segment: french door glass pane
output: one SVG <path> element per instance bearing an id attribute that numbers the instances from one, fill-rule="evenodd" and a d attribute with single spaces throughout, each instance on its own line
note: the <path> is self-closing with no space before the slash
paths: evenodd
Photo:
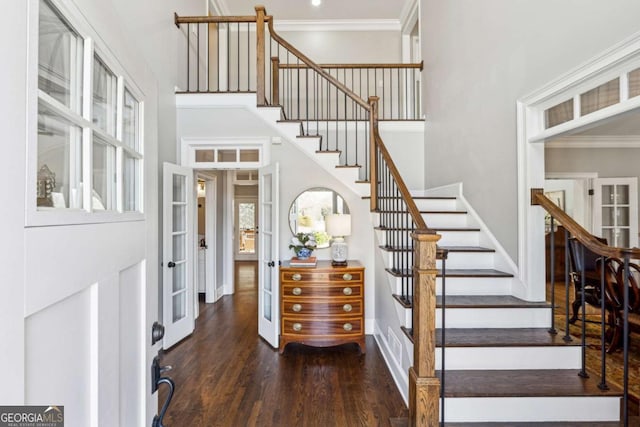
<path id="1" fill-rule="evenodd" d="M 37 196 L 37 207 L 42 208 L 82 208 L 82 146 L 81 142 L 82 130 L 54 113 L 42 105 L 39 105 L 38 120 Z"/>
<path id="2" fill-rule="evenodd" d="M 263 316 L 266 320 L 271 321 L 272 317 L 272 310 L 271 297 L 272 297 L 270 292 L 264 291 L 263 296 Z M 270 277 L 269 273 L 266 276 Z"/>
<path id="3" fill-rule="evenodd" d="M 615 200 L 614 186 L 612 185 L 603 185 L 602 188 L 602 203 L 603 205 L 607 205 L 614 204 Z"/>
<path id="4" fill-rule="evenodd" d="M 140 162 L 139 160 L 131 156 L 125 152 L 123 155 L 123 211 L 127 212 L 130 211 L 139 211 L 138 197 Z"/>
<path id="5" fill-rule="evenodd" d="M 173 322 L 176 322 L 186 316 L 186 292 L 182 292 L 173 296 Z"/>
<path id="6" fill-rule="evenodd" d="M 182 204 L 177 204 L 173 206 L 173 232 L 186 232 L 186 205 Z"/>
<path id="7" fill-rule="evenodd" d="M 630 237 L 629 235 L 630 233 L 628 228 L 620 228 L 618 229 L 617 230 L 617 237 L 616 246 L 618 247 L 622 247 L 627 248 L 631 245 L 629 245 Z"/>
<path id="8" fill-rule="evenodd" d="M 82 74 L 83 40 L 66 22 L 59 13 L 52 8 L 48 1 L 41 0 L 39 14 L 39 51 L 38 88 L 77 113 L 81 114 L 82 97 Z"/>
<path id="9" fill-rule="evenodd" d="M 94 59 L 93 80 L 93 122 L 99 127 L 114 137 L 116 130 L 117 84 L 117 78 L 107 67 L 99 57 L 95 55 Z"/>
<path id="10" fill-rule="evenodd" d="M 92 210 L 113 210 L 116 206 L 115 176 L 116 164 L 115 147 L 112 146 L 94 136 L 93 151 L 93 179 Z"/>
<path id="11" fill-rule="evenodd" d="M 186 177 L 181 175 L 173 175 L 173 202 L 186 202 Z"/>
<path id="12" fill-rule="evenodd" d="M 172 269 L 173 279 L 173 286 L 172 290 L 174 293 L 186 288 L 186 262 L 174 261 L 177 265 Z"/>
<path id="13" fill-rule="evenodd" d="M 615 224 L 615 208 L 611 207 L 603 207 L 602 210 L 602 226 L 614 226 Z"/>
<path id="14" fill-rule="evenodd" d="M 245 254 L 255 254 L 255 241 L 256 235 L 255 231 L 256 223 L 255 225 L 256 203 L 254 202 L 242 202 L 238 204 L 239 240 L 240 243 L 239 248 L 239 252 Z"/>
<path id="15" fill-rule="evenodd" d="M 136 151 L 140 151 L 138 138 L 139 118 L 139 105 L 137 100 L 133 96 L 129 90 L 125 88 L 124 93 L 124 97 L 122 119 L 123 120 L 122 139 L 123 143 Z"/>
<path id="16" fill-rule="evenodd" d="M 616 225 L 620 227 L 621 226 L 628 226 L 630 225 L 629 218 L 629 208 L 627 207 L 618 207 L 616 211 Z"/>
<path id="17" fill-rule="evenodd" d="M 614 229 L 610 228 L 603 228 L 602 231 L 602 237 L 606 239 L 608 245 L 615 246 Z"/>
<path id="18" fill-rule="evenodd" d="M 629 186 L 627 185 L 616 185 L 615 187 L 616 197 L 615 195 L 616 203 L 616 204 L 620 205 L 629 204 Z"/>
<path id="19" fill-rule="evenodd" d="M 186 234 L 182 233 L 183 234 L 177 234 L 173 236 L 173 259 L 176 263 L 178 261 L 182 261 L 185 259 L 186 239 Z"/>

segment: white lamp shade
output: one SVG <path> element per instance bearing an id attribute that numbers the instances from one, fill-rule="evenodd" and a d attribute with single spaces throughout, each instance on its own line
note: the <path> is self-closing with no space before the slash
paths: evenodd
<path id="1" fill-rule="evenodd" d="M 326 230 L 329 235 L 334 236 L 341 236 L 339 237 L 349 236 L 351 233 L 351 218 L 349 214 L 332 214 L 325 217 L 326 225 Z"/>

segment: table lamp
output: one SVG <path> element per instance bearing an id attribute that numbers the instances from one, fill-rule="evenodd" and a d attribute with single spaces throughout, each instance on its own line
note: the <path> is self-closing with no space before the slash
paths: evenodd
<path id="1" fill-rule="evenodd" d="M 331 246 L 332 266 L 347 266 L 348 250 L 348 246 L 344 239 L 344 237 L 351 234 L 351 218 L 349 214 L 334 214 L 326 216 L 326 230 L 328 234 L 332 236 L 333 240 Z"/>

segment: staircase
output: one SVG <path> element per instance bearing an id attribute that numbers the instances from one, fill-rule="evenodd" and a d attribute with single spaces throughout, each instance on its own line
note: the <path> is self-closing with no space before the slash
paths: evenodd
<path id="1" fill-rule="evenodd" d="M 415 228 L 404 205 L 415 206 L 424 222 L 440 236 L 437 267 L 435 313 L 428 312 L 425 324 L 435 316 L 436 337 L 435 368 L 442 384 L 444 397 L 439 404 L 447 425 L 464 425 L 468 423 L 501 423 L 489 425 L 517 425 L 521 423 L 541 423 L 551 425 L 585 425 L 589 422 L 615 426 L 620 415 L 620 390 L 599 390 L 599 378 L 578 376 L 582 369 L 581 348 L 577 341 L 565 342 L 561 336 L 549 333 L 552 315 L 550 304 L 526 301 L 513 296 L 522 294 L 522 287 L 515 276 L 516 268 L 465 199 L 460 190 L 449 188 L 416 193 L 408 201 L 398 193 L 377 194 L 378 188 L 389 178 L 377 176 L 373 151 L 368 157 L 370 149 L 386 150 L 383 143 L 369 143 L 377 136 L 376 99 L 369 99 L 369 104 L 331 77 L 325 71 L 272 32 L 269 43 L 296 55 L 296 63 L 278 64 L 283 59 L 273 58 L 273 86 L 268 97 L 259 76 L 256 92 L 224 96 L 254 113 L 257 120 L 263 121 L 357 194 L 364 198 L 381 198 L 372 213 L 373 231 L 377 239 L 376 249 L 383 264 L 376 270 L 376 299 L 389 298 L 398 316 L 377 327 L 397 331 L 403 338 L 392 344 L 382 330 L 376 330 L 376 338 L 403 396 L 408 400 L 406 372 L 418 363 L 412 360 L 414 294 L 413 281 L 416 274 L 412 269 L 415 246 L 410 234 Z M 311 93 L 321 93 L 332 84 L 344 99 L 343 118 L 335 117 L 316 105 L 305 117 L 292 117 L 293 110 L 270 104 L 266 99 L 279 100 L 279 93 L 287 93 L 278 86 L 278 69 L 311 69 L 328 82 L 315 85 Z M 264 31 L 264 24 L 274 22 L 263 9 L 257 9 L 256 25 L 258 36 Z M 258 55 L 257 70 L 265 69 L 264 59 Z M 184 96 L 215 97 L 219 95 L 197 93 Z M 215 22 L 216 17 L 207 17 L 195 22 Z M 364 117 L 371 127 L 358 128 Z M 189 19 L 176 17 L 176 23 L 189 23 Z M 384 219 L 389 215 L 399 218 L 390 222 Z M 364 138 L 354 142 L 360 132 Z"/>

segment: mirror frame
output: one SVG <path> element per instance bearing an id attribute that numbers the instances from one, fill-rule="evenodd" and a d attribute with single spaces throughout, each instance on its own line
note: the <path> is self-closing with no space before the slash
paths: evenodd
<path id="1" fill-rule="evenodd" d="M 324 232 L 324 236 L 316 234 L 317 248 L 328 248 L 330 242 L 331 236 L 327 234 L 325 230 L 325 215 L 338 213 L 345 214 L 351 213 L 344 198 L 337 192 L 331 188 L 323 187 L 312 187 L 303 191 L 296 196 L 290 206 L 288 219 L 290 230 L 294 236 L 299 232 L 311 232 L 320 233 Z M 331 203 L 332 212 L 326 212 L 325 209 L 329 206 L 305 205 L 301 207 L 300 204 L 305 202 L 305 195 L 314 192 L 332 192 Z M 304 221 L 310 221 L 312 225 L 308 226 L 299 226 L 300 218 Z M 305 213 L 305 211 L 313 210 L 309 213 Z M 314 227 L 317 223 L 317 228 Z M 303 227 L 303 229 L 298 228 Z"/>

